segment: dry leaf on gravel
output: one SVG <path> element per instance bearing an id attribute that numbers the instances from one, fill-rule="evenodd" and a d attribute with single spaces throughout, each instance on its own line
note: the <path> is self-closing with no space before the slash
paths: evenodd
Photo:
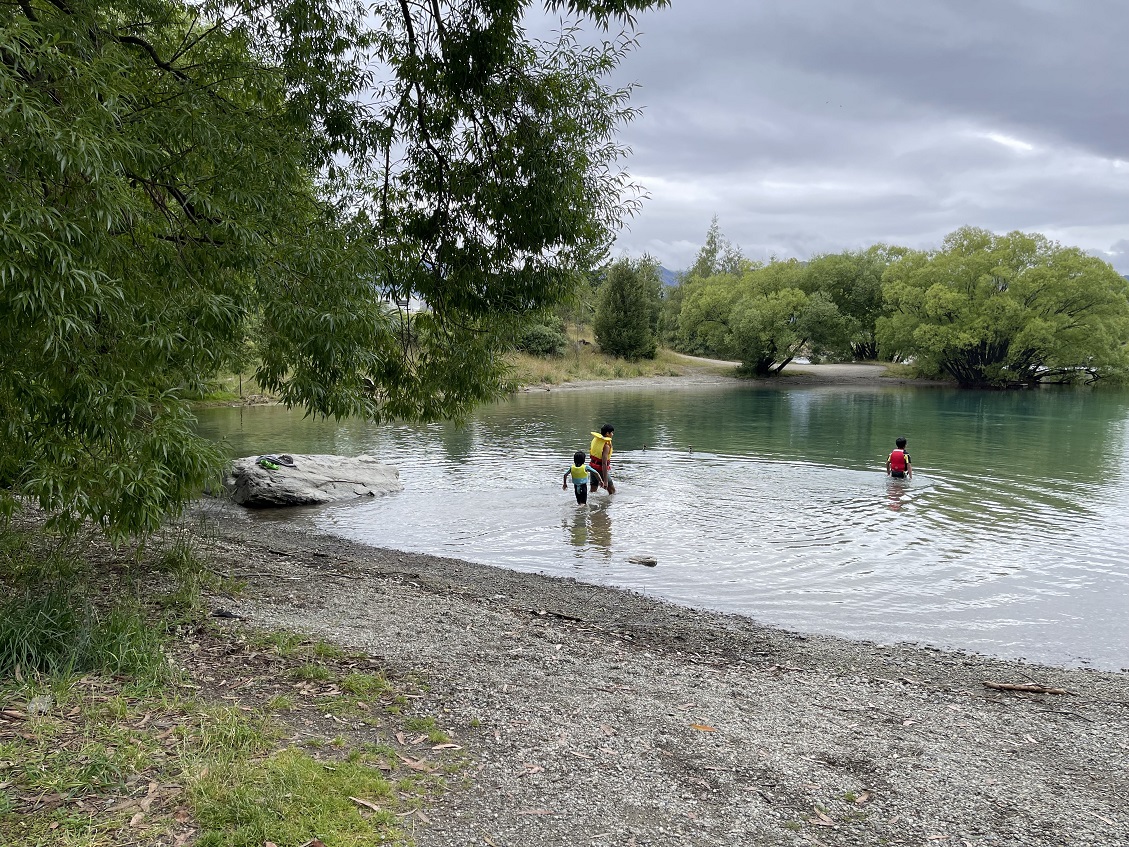
<path id="1" fill-rule="evenodd" d="M 809 818 L 808 822 L 815 825 L 829 827 L 835 827 L 836 825 L 832 818 L 821 812 L 815 811 L 814 813 L 815 817 Z"/>
<path id="2" fill-rule="evenodd" d="M 382 808 L 377 804 L 371 801 L 360 798 L 350 795 L 349 800 L 362 807 L 378 813 Z"/>
<path id="3" fill-rule="evenodd" d="M 690 728 L 700 731 L 707 732 L 714 732 L 717 730 L 715 728 L 709 725 L 703 724 L 699 724 L 695 723 L 690 725 Z"/>

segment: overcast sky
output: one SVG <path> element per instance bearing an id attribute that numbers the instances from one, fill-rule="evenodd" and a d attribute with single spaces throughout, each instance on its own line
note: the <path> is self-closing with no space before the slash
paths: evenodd
<path id="1" fill-rule="evenodd" d="M 938 248 L 944 235 L 965 224 L 997 231 L 1038 232 L 1106 258 L 1122 273 L 1129 273 L 1129 0 L 674 0 L 671 8 L 642 15 L 640 45 L 624 64 L 617 79 L 639 83 L 634 100 L 645 111 L 621 136 L 634 150 L 627 169 L 651 196 L 617 243 L 616 254 L 650 254 L 675 271 L 690 266 L 714 214 L 723 233 L 751 259 L 799 257 L 888 243 L 923 249 Z"/>

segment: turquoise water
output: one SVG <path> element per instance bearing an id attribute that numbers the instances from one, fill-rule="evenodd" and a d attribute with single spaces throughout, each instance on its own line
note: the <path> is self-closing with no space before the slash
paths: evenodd
<path id="1" fill-rule="evenodd" d="M 726 385 L 659 389 L 632 387 L 526 393 L 482 410 L 464 427 L 319 422 L 275 407 L 206 410 L 200 417 L 202 432 L 225 441 L 232 457 L 270 452 L 374 454 L 399 468 L 405 491 L 372 501 L 293 512 L 288 519 L 310 522 L 325 532 L 375 545 L 624 587 L 689 605 L 746 615 L 779 627 L 881 641 L 910 641 L 1030 660 L 1113 669 L 1129 667 L 1129 474 L 1129 393 L 1075 391 L 973 392 L 943 389 L 834 387 L 773 389 Z M 560 484 L 575 449 L 587 449 L 590 431 L 606 421 L 614 425 L 616 495 L 595 494 L 584 508 Z M 907 435 L 916 470 L 911 482 L 889 481 L 881 470 L 896 435 Z M 631 563 L 632 556 L 654 556 L 654 569 Z"/>

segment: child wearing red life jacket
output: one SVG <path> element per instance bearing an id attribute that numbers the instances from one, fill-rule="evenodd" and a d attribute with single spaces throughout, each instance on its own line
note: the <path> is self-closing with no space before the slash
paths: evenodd
<path id="1" fill-rule="evenodd" d="M 889 454 L 886 463 L 886 472 L 888 476 L 899 479 L 912 478 L 912 468 L 910 456 L 906 451 L 907 441 L 906 437 L 897 437 L 896 442 L 896 449 Z"/>

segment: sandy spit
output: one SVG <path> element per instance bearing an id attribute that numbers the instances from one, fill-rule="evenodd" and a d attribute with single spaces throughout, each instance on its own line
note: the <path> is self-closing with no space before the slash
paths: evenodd
<path id="1" fill-rule="evenodd" d="M 265 516 L 211 501 L 194 510 L 207 521 L 198 536 L 220 568 L 247 581 L 242 595 L 212 600 L 262 626 L 294 629 L 369 653 L 399 672 L 423 674 L 431 688 L 417 711 L 436 716 L 472 762 L 415 833 L 418 847 L 528 847 L 718 845 L 1129 845 L 1129 674 L 1057 668 L 905 645 L 883 645 L 774 630 L 750 619 L 688 609 L 620 590 L 436 557 L 379 549 L 304 531 Z M 984 683 L 1029 685 L 1068 693 L 1036 693 L 995 689 Z M 717 377 L 658 378 L 669 384 Z M 823 372 L 831 385 L 854 377 Z"/>
<path id="2" fill-rule="evenodd" d="M 941 381 L 892 375 L 883 363 L 806 364 L 789 364 L 780 375 L 767 378 L 738 377 L 736 371 L 740 363 L 734 361 L 707 359 L 676 354 L 682 365 L 682 373 L 677 376 L 656 376 L 627 379 L 583 380 L 560 384 L 526 386 L 523 391 L 563 391 L 608 388 L 633 388 L 680 387 L 727 384 L 774 388 L 845 386 L 854 388 L 867 387 L 875 388 L 910 385 L 925 387 L 952 387 L 952 383 Z"/>

